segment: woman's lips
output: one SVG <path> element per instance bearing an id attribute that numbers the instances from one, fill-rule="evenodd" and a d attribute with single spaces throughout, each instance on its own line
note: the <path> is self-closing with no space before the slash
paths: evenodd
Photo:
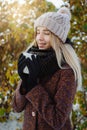
<path id="1" fill-rule="evenodd" d="M 37 43 L 40 45 L 45 45 L 47 43 Z"/>
<path id="2" fill-rule="evenodd" d="M 45 44 L 46 46 L 46 43 L 39 43 L 38 46 L 40 47 L 44 47 Z"/>

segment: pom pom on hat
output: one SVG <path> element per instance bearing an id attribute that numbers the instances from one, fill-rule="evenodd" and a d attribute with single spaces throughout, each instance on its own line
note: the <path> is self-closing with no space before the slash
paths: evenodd
<path id="1" fill-rule="evenodd" d="M 62 42 L 65 43 L 68 33 L 70 29 L 70 24 L 71 14 L 69 8 L 65 7 L 61 7 L 57 12 L 49 12 L 42 15 L 36 19 L 34 25 L 34 29 L 35 29 L 39 26 L 44 26 L 45 27 L 57 36 L 59 37 L 59 40 L 60 38 Z"/>
<path id="2" fill-rule="evenodd" d="M 70 9 L 67 7 L 62 7 L 56 12 L 59 13 L 67 15 L 68 18 L 69 16 L 69 20 L 71 20 L 71 16 Z"/>

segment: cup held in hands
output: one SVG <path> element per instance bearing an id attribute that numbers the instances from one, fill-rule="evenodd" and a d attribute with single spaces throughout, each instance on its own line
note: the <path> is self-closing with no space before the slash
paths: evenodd
<path id="1" fill-rule="evenodd" d="M 23 52 L 23 54 L 26 58 L 30 58 L 30 60 L 32 60 L 32 56 L 33 54 L 25 52 Z M 23 73 L 28 74 L 29 74 L 29 70 L 27 66 L 26 65 L 23 71 Z M 36 57 L 35 53 L 34 56 Z"/>

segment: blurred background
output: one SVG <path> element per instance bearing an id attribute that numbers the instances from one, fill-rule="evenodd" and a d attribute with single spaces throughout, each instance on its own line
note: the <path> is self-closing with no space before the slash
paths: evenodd
<path id="1" fill-rule="evenodd" d="M 87 1 L 85 0 L 77 0 L 79 1 L 73 0 L 47 0 L 49 1 L 43 0 L 0 0 L 0 130 L 21 130 L 23 118 L 23 113 L 20 114 L 14 113 L 11 104 L 14 91 L 16 89 L 19 78 L 17 72 L 17 62 L 19 55 L 22 51 L 26 49 L 33 40 L 34 36 L 33 24 L 35 19 L 42 14 L 49 11 L 56 11 L 62 6 L 66 5 L 67 2 L 70 3 L 70 7 L 72 15 L 71 24 L 71 30 L 68 37 L 70 38 L 73 43 L 75 49 L 81 61 L 82 73 L 83 79 L 83 83 L 82 90 L 79 90 L 76 94 L 75 100 L 73 105 L 72 116 L 72 121 L 74 128 L 74 130 L 87 130 Z"/>

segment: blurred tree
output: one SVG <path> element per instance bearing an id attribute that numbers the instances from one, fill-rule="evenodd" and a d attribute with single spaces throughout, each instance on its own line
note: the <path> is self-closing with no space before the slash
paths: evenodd
<path id="1" fill-rule="evenodd" d="M 34 32 L 33 28 L 34 20 L 35 19 L 40 15 L 45 12 L 52 11 L 56 11 L 55 7 L 49 2 L 38 0 L 33 0 L 35 1 L 30 0 L 26 0 L 24 4 L 18 4 L 18 1 L 16 0 L 12 3 L 10 3 L 5 0 L 2 2 L 0 2 L 0 121 L 4 121 L 5 120 L 9 117 L 9 113 L 11 110 L 11 102 L 14 90 L 16 88 L 19 78 L 17 72 L 17 63 L 18 57 L 21 51 L 25 50 L 26 48 L 33 39 L 34 37 Z M 83 79 L 83 91 L 81 91 L 77 92 L 75 99 L 74 106 L 72 113 L 73 124 L 75 130 L 86 130 L 87 128 L 87 48 L 87 20 L 87 5 L 84 0 L 80 0 L 76 1 L 76 0 L 71 1 L 67 0 L 63 0 L 70 3 L 71 7 L 72 18 L 71 23 L 71 31 L 69 34 L 69 36 L 74 44 L 77 53 L 81 60 Z"/>
<path id="2" fill-rule="evenodd" d="M 29 44 L 33 39 L 34 37 L 34 31 L 33 27 L 34 19 L 38 16 L 44 12 L 48 11 L 52 11 L 55 10 L 55 7 L 49 2 L 37 0 L 32 1 L 30 0 L 26 0 L 25 3 L 21 4 L 19 4 L 17 0 L 16 0 L 13 2 L 9 2 L 6 0 L 2 1 L 0 1 L 0 121 L 3 121 L 9 118 L 9 112 L 12 110 L 11 105 L 12 98 L 14 89 L 16 88 L 19 78 L 17 72 L 17 63 L 18 57 L 21 51 L 23 51 Z"/>
<path id="3" fill-rule="evenodd" d="M 77 107 L 79 109 L 73 110 L 73 121 L 74 129 L 77 130 L 86 130 L 87 128 L 87 4 L 86 0 L 77 0 L 79 1 L 73 0 L 74 1 L 70 0 L 65 0 L 63 1 L 68 2 L 70 3 L 70 7 L 72 15 L 71 26 L 71 31 L 69 35 L 70 36 L 72 41 L 73 41 L 75 49 L 81 61 L 83 83 L 83 91 L 81 91 L 77 92 L 75 100 L 74 108 L 75 107 L 79 104 L 79 107 Z"/>

